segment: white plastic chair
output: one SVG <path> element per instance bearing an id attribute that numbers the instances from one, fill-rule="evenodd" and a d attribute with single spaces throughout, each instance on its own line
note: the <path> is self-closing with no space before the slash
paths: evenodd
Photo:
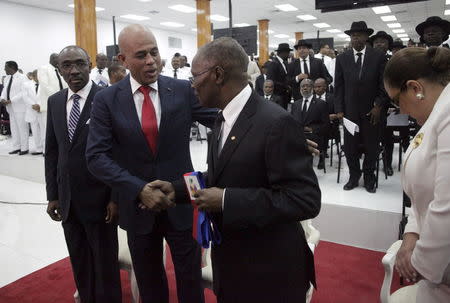
<path id="1" fill-rule="evenodd" d="M 380 297 L 381 303 L 410 303 L 416 301 L 417 291 L 417 284 L 406 286 L 399 289 L 391 294 L 390 292 L 394 271 L 394 266 L 397 253 L 403 241 L 399 240 L 394 242 L 388 250 L 382 260 L 382 263 L 385 270 L 385 274 L 382 287 L 380 293 Z"/>

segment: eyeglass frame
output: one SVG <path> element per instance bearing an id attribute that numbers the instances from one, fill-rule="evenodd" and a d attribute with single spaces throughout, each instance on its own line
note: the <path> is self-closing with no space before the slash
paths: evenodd
<path id="1" fill-rule="evenodd" d="M 68 71 L 72 70 L 73 66 L 76 66 L 77 69 L 80 70 L 88 66 L 89 66 L 89 62 L 83 60 L 76 60 L 78 61 L 68 63 L 66 62 L 59 65 L 59 67 L 61 70 Z"/>
<path id="2" fill-rule="evenodd" d="M 391 99 L 391 103 L 398 107 L 399 106 L 400 100 L 399 100 L 401 95 L 407 88 L 406 86 L 407 80 L 405 80 L 400 87 L 400 89 L 398 93 L 393 97 Z"/>
<path id="3" fill-rule="evenodd" d="M 220 67 L 220 68 L 222 67 L 216 65 L 214 66 L 213 66 L 201 72 L 194 76 L 193 74 L 193 76 L 188 78 L 189 81 L 191 85 L 194 85 L 195 81 L 195 79 L 204 74 L 210 71 L 215 68 Z"/>

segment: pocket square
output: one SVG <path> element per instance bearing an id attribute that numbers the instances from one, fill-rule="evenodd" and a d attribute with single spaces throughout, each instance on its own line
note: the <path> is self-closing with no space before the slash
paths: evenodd
<path id="1" fill-rule="evenodd" d="M 91 123 L 90 122 L 90 118 L 89 118 L 86 123 L 87 124 Z"/>

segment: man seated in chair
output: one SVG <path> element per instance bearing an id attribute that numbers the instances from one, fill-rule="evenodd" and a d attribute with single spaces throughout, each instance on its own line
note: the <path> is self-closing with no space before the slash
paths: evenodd
<path id="1" fill-rule="evenodd" d="M 271 80 L 266 80 L 264 83 L 263 89 L 264 91 L 264 99 L 268 101 L 271 101 L 281 106 L 282 106 L 283 102 L 282 98 L 274 93 L 274 82 Z"/>
<path id="2" fill-rule="evenodd" d="M 321 151 L 319 160 L 318 169 L 324 169 L 324 152 L 326 148 L 326 140 L 329 128 L 329 114 L 327 103 L 315 97 L 313 93 L 313 86 L 314 82 L 310 79 L 305 79 L 301 81 L 300 88 L 300 93 L 303 98 L 294 102 L 291 112 L 303 127 L 306 138 L 319 144 L 319 150 Z"/>

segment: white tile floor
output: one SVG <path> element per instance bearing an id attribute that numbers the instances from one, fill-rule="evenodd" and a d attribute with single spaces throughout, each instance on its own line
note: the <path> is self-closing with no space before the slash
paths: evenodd
<path id="1" fill-rule="evenodd" d="M 67 256 L 67 251 L 61 227 L 59 223 L 51 221 L 47 214 L 45 205 L 34 205 L 6 204 L 0 203 L 0 287 L 12 282 L 30 273 Z M 336 184 L 337 168 L 337 157 L 334 156 L 334 167 L 330 168 L 327 158 L 327 173 L 316 171 L 322 191 L 322 203 L 326 203 L 357 207 L 399 213 L 401 209 L 401 193 L 399 173 L 396 171 L 394 176 L 385 181 L 383 175 L 380 179 L 379 189 L 376 194 L 369 194 L 361 187 L 349 192 L 342 191 L 342 187 L 348 177 L 348 170 L 344 164 L 340 184 Z M 45 185 L 42 183 L 26 181 L 8 176 L 0 176 L 0 201 L 15 202 L 45 202 Z M 207 169 L 206 156 L 207 144 L 194 141 L 191 144 L 191 155 L 195 170 L 203 171 Z M 9 141 L 0 141 L 0 165 L 12 157 L 6 155 L 9 150 Z M 25 156 L 33 158 L 29 161 L 43 161 L 41 157 Z M 394 168 L 398 165 L 394 159 Z"/>

